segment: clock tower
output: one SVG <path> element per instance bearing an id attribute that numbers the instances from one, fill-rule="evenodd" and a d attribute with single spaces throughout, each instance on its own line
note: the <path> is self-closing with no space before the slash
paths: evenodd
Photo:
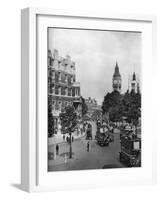
<path id="1" fill-rule="evenodd" d="M 113 76 L 113 90 L 116 91 L 120 92 L 121 90 L 121 81 L 122 83 L 121 76 L 119 70 L 118 64 L 116 61 L 115 70 Z"/>

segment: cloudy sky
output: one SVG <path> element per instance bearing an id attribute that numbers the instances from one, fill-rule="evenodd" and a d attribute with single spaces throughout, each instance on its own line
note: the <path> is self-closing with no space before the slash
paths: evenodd
<path id="1" fill-rule="evenodd" d="M 81 95 L 85 98 L 91 97 L 96 99 L 100 105 L 102 103 L 103 99 L 107 92 L 112 92 L 112 77 L 114 72 L 114 68 L 117 60 L 119 66 L 120 72 L 122 79 L 122 94 L 128 89 L 128 77 L 135 71 L 138 76 L 140 76 L 141 70 L 141 33 L 128 32 L 106 31 L 85 30 L 69 29 L 65 29 L 49 28 L 48 31 L 49 41 L 48 47 L 50 50 L 57 49 L 60 56 L 65 57 L 67 54 L 71 56 L 72 61 L 76 62 L 76 80 L 80 82 L 81 86 Z"/>

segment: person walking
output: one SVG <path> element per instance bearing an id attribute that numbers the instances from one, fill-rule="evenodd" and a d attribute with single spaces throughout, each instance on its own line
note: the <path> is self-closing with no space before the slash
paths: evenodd
<path id="1" fill-rule="evenodd" d="M 89 140 L 87 143 L 87 152 L 89 152 Z"/>
<path id="2" fill-rule="evenodd" d="M 57 143 L 56 148 L 56 155 L 59 155 L 59 145 Z"/>
<path id="3" fill-rule="evenodd" d="M 65 134 L 63 134 L 63 141 L 65 141 Z"/>

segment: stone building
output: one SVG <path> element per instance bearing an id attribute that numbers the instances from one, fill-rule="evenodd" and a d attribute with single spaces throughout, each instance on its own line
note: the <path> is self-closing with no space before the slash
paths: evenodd
<path id="1" fill-rule="evenodd" d="M 118 64 L 116 61 L 115 70 L 113 76 L 113 81 L 112 79 L 113 85 L 113 90 L 116 91 L 121 92 L 121 87 L 122 81 L 121 76 L 119 70 Z"/>
<path id="2" fill-rule="evenodd" d="M 96 100 L 96 99 L 89 97 L 88 99 L 85 99 L 85 103 L 86 103 L 88 109 L 87 114 L 89 117 L 94 118 L 101 117 L 102 113 L 102 110 L 100 104 L 99 106 Z"/>
<path id="3" fill-rule="evenodd" d="M 49 50 L 48 53 L 48 101 L 51 105 L 52 107 L 52 111 L 54 118 L 54 122 L 56 133 L 61 132 L 60 129 L 59 131 L 61 125 L 59 117 L 59 114 L 63 111 L 65 107 L 69 105 L 73 105 L 79 116 L 81 117 L 81 113 L 82 105 L 81 107 L 80 87 L 80 83 L 76 81 L 75 66 L 75 62 L 72 61 L 70 56 L 68 55 L 64 58 L 60 57 L 58 51 L 59 50 L 54 49 L 54 51 Z"/>

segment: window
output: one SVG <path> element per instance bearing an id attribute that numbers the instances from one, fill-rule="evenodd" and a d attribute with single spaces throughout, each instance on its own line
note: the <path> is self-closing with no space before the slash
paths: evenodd
<path id="1" fill-rule="evenodd" d="M 59 87 L 58 90 L 58 95 L 61 95 L 61 87 Z"/>
<path id="2" fill-rule="evenodd" d="M 52 80 L 55 79 L 55 73 L 54 69 L 51 73 L 51 78 Z"/>
<path id="3" fill-rule="evenodd" d="M 71 96 L 71 89 L 69 87 L 68 92 L 68 96 Z"/>
<path id="4" fill-rule="evenodd" d="M 68 90 L 69 89 L 65 88 L 65 96 L 69 95 L 68 94 Z"/>
<path id="5" fill-rule="evenodd" d="M 67 69 L 67 64 L 65 64 L 65 72 Z"/>
<path id="6" fill-rule="evenodd" d="M 58 72 L 58 80 L 61 81 L 61 72 Z"/>
<path id="7" fill-rule="evenodd" d="M 52 100 L 52 110 L 55 110 L 55 102 L 56 101 Z"/>
<path id="8" fill-rule="evenodd" d="M 52 94 L 55 94 L 55 85 L 52 85 Z"/>
<path id="9" fill-rule="evenodd" d="M 62 102 L 60 100 L 58 103 L 59 110 L 61 110 L 62 104 Z"/>
<path id="10" fill-rule="evenodd" d="M 65 82 L 67 82 L 67 74 L 65 74 Z"/>
<path id="11" fill-rule="evenodd" d="M 71 76 L 71 83 L 73 83 L 73 76 Z"/>

